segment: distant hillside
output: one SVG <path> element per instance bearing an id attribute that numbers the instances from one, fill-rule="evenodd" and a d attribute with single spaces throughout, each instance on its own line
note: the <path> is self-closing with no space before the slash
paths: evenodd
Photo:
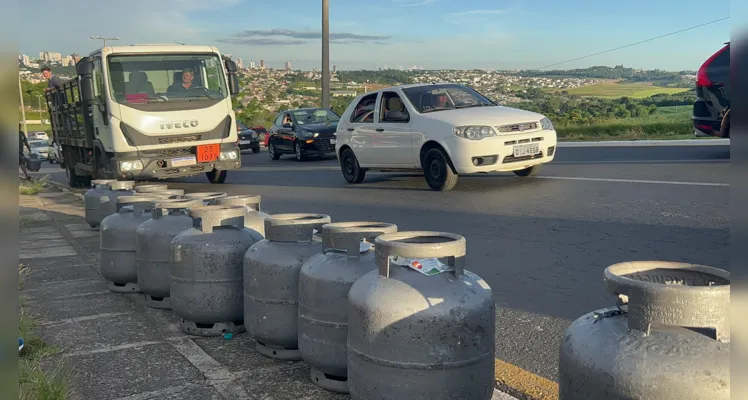
<path id="1" fill-rule="evenodd" d="M 534 70 L 521 70 L 515 74 L 528 77 L 564 77 L 587 78 L 622 80 L 622 83 L 651 82 L 656 86 L 689 88 L 695 83 L 689 79 L 684 79 L 684 75 L 696 75 L 696 71 L 677 71 L 651 70 L 637 70 L 619 65 L 614 67 L 602 66 L 594 66 L 582 69 L 558 70 L 550 70 L 546 71 Z"/>

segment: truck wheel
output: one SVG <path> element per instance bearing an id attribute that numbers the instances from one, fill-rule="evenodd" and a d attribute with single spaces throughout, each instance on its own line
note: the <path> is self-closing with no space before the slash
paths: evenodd
<path id="1" fill-rule="evenodd" d="M 227 176 L 227 172 L 226 170 L 220 171 L 214 169 L 214 170 L 205 173 L 209 181 L 214 184 L 221 184 L 225 182 Z"/>
<path id="2" fill-rule="evenodd" d="M 539 164 L 524 169 L 512 171 L 518 176 L 523 177 L 536 176 L 543 165 Z"/>
<path id="3" fill-rule="evenodd" d="M 437 148 L 435 148 L 428 151 L 423 157 L 422 164 L 426 181 L 430 188 L 437 191 L 448 191 L 454 188 L 458 180 L 458 176 L 453 170 L 444 151 Z"/>
<path id="4" fill-rule="evenodd" d="M 91 177 L 89 176 L 78 176 L 75 172 L 74 165 L 69 165 L 72 163 L 66 163 L 65 167 L 66 175 L 68 182 L 71 187 L 90 187 Z"/>

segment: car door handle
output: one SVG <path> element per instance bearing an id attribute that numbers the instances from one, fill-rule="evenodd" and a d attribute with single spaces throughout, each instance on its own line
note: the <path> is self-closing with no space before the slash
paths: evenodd
<path id="1" fill-rule="evenodd" d="M 353 128 L 348 128 L 347 131 L 352 132 L 356 129 Z"/>
<path id="2" fill-rule="evenodd" d="M 375 130 L 378 132 L 382 132 L 385 130 L 383 128 L 379 128 Z"/>

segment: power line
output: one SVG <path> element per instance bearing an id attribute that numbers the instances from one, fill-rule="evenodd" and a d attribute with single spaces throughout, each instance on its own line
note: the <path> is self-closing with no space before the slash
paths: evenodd
<path id="1" fill-rule="evenodd" d="M 715 20 L 705 23 L 693 26 L 677 31 L 640 41 L 622 46 L 607 50 L 572 59 L 544 66 L 536 69 L 539 70 L 558 65 L 591 57 L 607 53 L 625 48 L 652 41 L 662 38 L 680 33 L 701 27 L 725 20 L 731 18 L 728 16 Z"/>

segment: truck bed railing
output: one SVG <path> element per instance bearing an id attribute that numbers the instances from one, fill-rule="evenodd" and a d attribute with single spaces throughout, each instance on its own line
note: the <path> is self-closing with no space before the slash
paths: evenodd
<path id="1" fill-rule="evenodd" d="M 54 88 L 49 91 L 45 92 L 45 96 L 49 112 L 53 135 L 59 144 L 81 147 L 91 147 L 93 139 L 91 129 L 87 129 L 87 125 L 90 124 L 89 107 L 84 105 L 81 100 L 78 78 L 76 77 L 62 84 L 60 89 Z"/>

